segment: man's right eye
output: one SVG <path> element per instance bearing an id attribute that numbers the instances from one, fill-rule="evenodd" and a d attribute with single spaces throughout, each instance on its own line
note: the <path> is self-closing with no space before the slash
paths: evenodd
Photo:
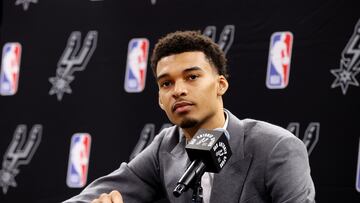
<path id="1" fill-rule="evenodd" d="M 171 85 L 171 82 L 169 81 L 163 81 L 165 82 L 161 82 L 160 86 L 163 87 L 167 87 Z"/>

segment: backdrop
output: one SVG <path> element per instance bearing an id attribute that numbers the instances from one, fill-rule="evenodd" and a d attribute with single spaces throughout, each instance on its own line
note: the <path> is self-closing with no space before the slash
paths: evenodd
<path id="1" fill-rule="evenodd" d="M 158 106 L 156 84 L 149 66 L 149 56 L 158 38 L 176 30 L 199 30 L 216 41 L 227 54 L 230 76 L 230 88 L 225 97 L 225 107 L 241 118 L 251 118 L 268 121 L 286 128 L 303 140 L 308 149 L 312 175 L 316 189 L 316 201 L 321 202 L 358 202 L 360 187 L 358 160 L 359 146 L 358 116 L 359 112 L 360 32 L 360 2 L 356 0 L 310 0 L 296 1 L 274 0 L 207 0 L 136 0 L 128 1 L 106 0 L 3 0 L 2 6 L 0 41 L 1 50 L 0 101 L 0 202 L 34 202 L 38 203 L 59 202 L 77 194 L 93 180 L 118 168 L 121 162 L 128 161 L 136 145 L 141 148 L 169 122 L 165 114 Z"/>

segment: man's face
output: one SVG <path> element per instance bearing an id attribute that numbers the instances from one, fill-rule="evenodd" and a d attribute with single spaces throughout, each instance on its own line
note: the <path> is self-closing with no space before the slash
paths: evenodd
<path id="1" fill-rule="evenodd" d="M 185 52 L 164 57 L 158 61 L 156 72 L 157 78 L 157 83 L 159 87 L 159 102 L 160 106 L 166 113 L 171 122 L 183 128 L 203 127 L 210 126 L 220 111 L 223 116 L 223 109 L 221 97 L 227 89 L 227 82 L 224 76 L 218 74 L 217 71 L 210 63 L 203 52 L 195 51 L 190 52 Z"/>

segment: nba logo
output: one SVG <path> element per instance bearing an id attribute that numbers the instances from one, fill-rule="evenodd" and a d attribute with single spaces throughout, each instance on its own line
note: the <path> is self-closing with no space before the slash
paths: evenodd
<path id="1" fill-rule="evenodd" d="M 291 56 L 293 40 L 293 36 L 291 32 L 276 32 L 272 34 L 271 38 L 267 69 L 266 86 L 270 89 L 282 89 L 287 87 L 289 80 L 290 68 Z"/>
<path id="2" fill-rule="evenodd" d="M 127 59 L 126 72 L 124 86 L 125 91 L 130 93 L 139 92 L 143 91 L 145 84 L 147 65 L 149 42 L 146 38 L 137 38 L 133 39 L 129 42 Z"/>
<path id="3" fill-rule="evenodd" d="M 77 133 L 72 136 L 69 157 L 67 176 L 66 182 L 69 188 L 80 188 L 86 185 L 87 180 L 88 166 L 90 153 L 91 137 L 89 134 L 85 133 Z"/>
<path id="4" fill-rule="evenodd" d="M 2 59 L 1 67 L 0 80 L 0 95 L 7 96 L 13 95 L 17 92 L 20 67 L 21 53 L 22 48 L 20 43 L 6 43 L 3 48 Z"/>

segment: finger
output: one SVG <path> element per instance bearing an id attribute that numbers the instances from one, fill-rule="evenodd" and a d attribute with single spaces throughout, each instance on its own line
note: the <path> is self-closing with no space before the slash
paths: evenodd
<path id="1" fill-rule="evenodd" d="M 92 203 L 100 203 L 100 200 L 99 199 L 95 199 L 90 202 Z"/>
<path id="2" fill-rule="evenodd" d="M 110 193 L 110 194 L 112 202 L 115 203 L 123 203 L 123 200 L 121 195 L 118 191 L 114 190 Z"/>
<path id="3" fill-rule="evenodd" d="M 104 193 L 100 195 L 99 199 L 101 203 L 112 203 L 111 198 L 109 194 Z"/>

